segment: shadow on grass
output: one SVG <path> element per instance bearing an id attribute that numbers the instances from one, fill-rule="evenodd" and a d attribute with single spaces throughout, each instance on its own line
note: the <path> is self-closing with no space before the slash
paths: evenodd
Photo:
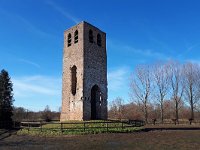
<path id="1" fill-rule="evenodd" d="M 11 136 L 12 135 L 17 133 L 18 129 L 10 129 L 12 130 L 4 129 L 0 129 L 0 141 Z"/>
<path id="2" fill-rule="evenodd" d="M 170 131 L 174 130 L 178 130 L 176 131 L 181 130 L 179 131 L 188 130 L 192 130 L 190 131 L 195 130 L 200 130 L 200 127 L 147 127 L 145 128 L 140 131 L 145 131 L 146 132 L 160 130 L 158 131 L 167 130 L 172 130 Z"/>

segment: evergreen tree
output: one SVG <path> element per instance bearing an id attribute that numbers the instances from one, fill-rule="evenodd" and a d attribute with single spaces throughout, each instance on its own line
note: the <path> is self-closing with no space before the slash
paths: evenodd
<path id="1" fill-rule="evenodd" d="M 12 114 L 13 108 L 13 102 L 14 100 L 12 91 L 13 91 L 12 85 L 13 87 L 13 85 L 10 79 L 8 72 L 6 70 L 2 70 L 0 74 L 0 121 L 2 122 L 6 122 L 10 123 L 12 122 L 12 118 L 13 112 Z M 7 127 L 8 127 L 12 124 L 8 124 Z"/>

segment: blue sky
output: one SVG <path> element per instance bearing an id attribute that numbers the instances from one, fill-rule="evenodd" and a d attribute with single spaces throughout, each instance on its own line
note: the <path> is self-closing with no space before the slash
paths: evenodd
<path id="1" fill-rule="evenodd" d="M 43 110 L 46 105 L 49 105 L 52 110 L 58 110 L 61 105 L 61 86 L 62 64 L 63 36 L 64 30 L 84 20 L 96 26 L 107 33 L 108 76 L 108 102 L 120 95 L 127 103 L 129 99 L 129 78 L 134 69 L 137 64 L 174 59 L 182 62 L 189 61 L 199 63 L 200 57 L 199 51 L 200 45 L 200 2 L 197 0 L 162 0 L 126 0 L 122 1 L 112 0 L 91 1 L 69 0 L 0 0 L 0 69 L 5 69 L 10 73 L 14 86 L 15 106 L 21 106 L 35 111 L 39 110 Z"/>

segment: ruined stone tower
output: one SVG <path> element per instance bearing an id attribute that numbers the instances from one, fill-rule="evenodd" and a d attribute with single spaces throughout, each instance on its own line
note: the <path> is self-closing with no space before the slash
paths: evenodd
<path id="1" fill-rule="evenodd" d="M 103 119 L 107 119 L 107 66 L 106 43 L 106 34 L 97 28 L 92 25 L 84 21 L 72 27 L 64 32 L 64 41 L 63 64 L 62 92 L 62 104 L 61 121 L 70 120 L 88 120 Z"/>

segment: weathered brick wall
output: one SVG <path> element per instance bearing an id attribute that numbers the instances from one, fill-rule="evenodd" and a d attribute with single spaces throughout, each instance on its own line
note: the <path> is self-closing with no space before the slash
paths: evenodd
<path id="1" fill-rule="evenodd" d="M 64 36 L 64 40 L 63 63 L 63 72 L 62 95 L 62 109 L 60 121 L 71 120 L 90 120 L 91 116 L 91 89 L 95 84 L 100 88 L 102 97 L 101 107 L 97 111 L 102 115 L 98 117 L 102 119 L 107 119 L 107 68 L 106 45 L 106 34 L 101 31 L 95 27 L 85 22 L 82 22 L 77 25 L 65 31 Z M 75 65 L 77 68 L 77 84 L 76 93 L 74 96 L 71 92 L 71 69 L 69 69 Z M 89 29 L 93 30 L 94 39 L 94 43 L 89 43 L 88 35 Z M 96 40 L 97 33 L 101 34 L 102 40 L 102 46 L 100 47 L 97 45 Z M 72 36 L 72 45 L 69 47 L 67 46 L 68 38 L 67 39 L 69 32 Z M 78 29 L 78 43 L 74 43 L 74 32 Z"/>
<path id="2" fill-rule="evenodd" d="M 101 93 L 103 99 L 101 105 L 101 110 L 96 110 L 101 112 L 101 116 L 98 116 L 102 119 L 107 119 L 107 66 L 106 45 L 106 34 L 95 27 L 90 25 L 90 24 L 85 23 L 84 28 L 84 39 L 86 39 L 84 42 L 84 92 L 84 98 L 85 96 L 84 105 L 84 115 L 83 115 L 86 120 L 90 119 L 91 109 L 91 91 L 92 87 L 96 84 L 100 89 Z M 94 43 L 90 43 L 88 39 L 90 28 L 93 32 L 94 39 Z M 98 32 L 101 36 L 102 40 L 102 46 L 98 46 L 97 43 L 97 36 Z"/>

